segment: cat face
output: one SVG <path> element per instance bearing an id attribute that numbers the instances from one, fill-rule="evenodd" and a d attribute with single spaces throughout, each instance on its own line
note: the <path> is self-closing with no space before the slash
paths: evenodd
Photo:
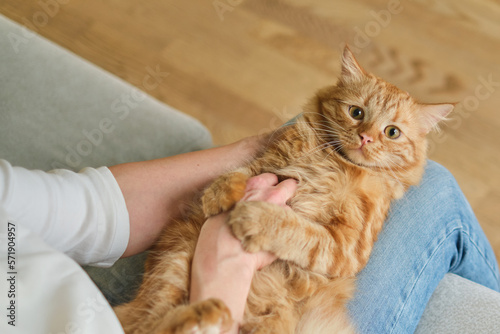
<path id="1" fill-rule="evenodd" d="M 417 106 L 410 96 L 393 86 L 375 80 L 371 82 L 365 82 L 354 91 L 350 84 L 335 91 L 341 95 L 336 98 L 323 101 L 321 106 L 326 117 L 329 121 L 329 125 L 335 133 L 335 148 L 349 160 L 360 165 L 370 167 L 385 167 L 404 166 L 415 163 L 424 148 L 425 142 L 422 134 L 415 125 L 418 121 L 415 110 Z"/>
<path id="2" fill-rule="evenodd" d="M 419 104 L 406 92 L 364 71 L 358 64 L 350 50 L 346 47 L 342 60 L 342 75 L 337 85 L 320 91 L 317 96 L 319 112 L 322 118 L 320 127 L 325 137 L 335 148 L 342 155 L 353 163 L 367 167 L 396 168 L 406 168 L 422 162 L 425 158 L 426 143 L 425 136 L 431 129 L 453 109 L 453 105 L 449 104 L 429 105 Z"/>

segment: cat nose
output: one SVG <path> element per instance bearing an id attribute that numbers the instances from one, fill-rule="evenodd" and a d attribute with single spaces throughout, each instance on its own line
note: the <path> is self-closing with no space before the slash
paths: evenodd
<path id="1" fill-rule="evenodd" d="M 366 145 L 368 143 L 373 142 L 373 138 L 366 134 L 367 133 L 362 133 L 361 135 L 360 133 L 361 141 L 362 141 L 362 145 Z"/>

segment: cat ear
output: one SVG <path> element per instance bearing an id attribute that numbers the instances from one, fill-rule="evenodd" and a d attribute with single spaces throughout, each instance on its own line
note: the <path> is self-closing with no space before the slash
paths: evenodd
<path id="1" fill-rule="evenodd" d="M 355 58 L 354 55 L 347 45 L 346 45 L 343 52 L 342 59 L 341 77 L 343 81 L 350 80 L 359 80 L 363 78 L 366 74 L 365 70 L 361 67 Z"/>
<path id="2" fill-rule="evenodd" d="M 420 112 L 422 128 L 423 133 L 425 134 L 429 132 L 434 128 L 435 128 L 440 121 L 445 120 L 447 115 L 453 110 L 455 104 L 448 103 L 446 104 L 420 104 Z"/>

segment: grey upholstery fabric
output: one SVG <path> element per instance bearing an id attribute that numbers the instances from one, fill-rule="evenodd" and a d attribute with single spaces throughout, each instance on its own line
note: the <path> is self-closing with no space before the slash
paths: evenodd
<path id="1" fill-rule="evenodd" d="M 121 163 L 153 159 L 211 147 L 211 135 L 198 121 L 163 104 L 144 93 L 157 88 L 169 76 L 154 64 L 145 67 L 141 90 L 136 88 L 68 51 L 43 38 L 28 31 L 17 24 L 0 15 L 0 159 L 5 159 L 14 165 L 32 169 L 50 170 L 56 168 L 64 168 L 76 171 L 84 167 L 110 166 Z M 99 287 L 106 287 L 114 293 L 106 295 L 114 305 L 129 299 L 140 282 L 145 253 L 119 260 L 110 270 L 89 267 L 85 268 Z"/>
<path id="2" fill-rule="evenodd" d="M 425 310 L 415 334 L 427 334 L 432 333 L 447 334 L 466 333 L 475 334 L 500 333 L 500 294 L 485 287 L 453 274 L 447 274 L 435 290 Z"/>
<path id="3" fill-rule="evenodd" d="M 170 78 L 156 63 L 145 67 L 142 85 L 140 90 L 47 40 L 0 15 L 0 157 L 15 165 L 33 169 L 48 170 L 58 168 L 77 170 L 87 166 L 95 167 L 133 161 L 146 160 L 206 148 L 211 145 L 210 134 L 198 121 L 163 104 L 144 93 L 155 89 Z"/>

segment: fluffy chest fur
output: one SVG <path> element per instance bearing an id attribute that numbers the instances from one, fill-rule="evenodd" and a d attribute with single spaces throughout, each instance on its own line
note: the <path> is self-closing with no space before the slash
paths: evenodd
<path id="1" fill-rule="evenodd" d="M 286 129 L 279 135 L 283 138 L 271 145 L 262 156 L 254 161 L 251 166 L 252 174 L 257 175 L 261 173 L 268 172 L 279 175 L 280 179 L 291 178 L 298 180 L 298 188 L 294 196 L 289 202 L 290 207 L 298 214 L 312 222 L 324 225 L 335 225 L 339 223 L 347 224 L 358 230 L 371 224 L 373 220 L 384 217 L 391 201 L 400 196 L 407 188 L 393 176 L 357 165 L 343 158 L 334 148 L 319 141 L 316 135 L 307 122 L 299 120 L 297 124 Z"/>
<path id="2" fill-rule="evenodd" d="M 388 192 L 389 184 L 385 179 L 358 167 L 347 164 L 340 158 L 336 161 L 329 160 L 329 164 L 310 161 L 296 161 L 291 165 L 275 171 L 278 175 L 296 178 L 298 182 L 298 189 L 295 195 L 289 202 L 290 207 L 296 212 L 316 222 L 324 224 L 333 223 L 335 217 L 347 214 L 356 214 L 360 217 L 375 209 L 382 202 L 392 200 L 392 194 Z"/>

